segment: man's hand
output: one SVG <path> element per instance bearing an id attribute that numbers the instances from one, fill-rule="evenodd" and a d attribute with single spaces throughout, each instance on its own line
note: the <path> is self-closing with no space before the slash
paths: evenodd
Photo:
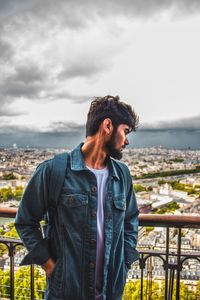
<path id="1" fill-rule="evenodd" d="M 50 277 L 55 267 L 55 261 L 54 263 L 53 258 L 52 260 L 51 258 L 47 260 L 42 266 L 42 267 L 46 273 L 47 277 Z"/>

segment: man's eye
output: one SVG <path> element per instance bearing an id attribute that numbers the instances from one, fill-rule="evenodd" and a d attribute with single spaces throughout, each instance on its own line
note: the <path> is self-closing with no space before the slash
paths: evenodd
<path id="1" fill-rule="evenodd" d="M 129 134 L 129 130 L 126 129 L 125 132 L 126 136 L 127 135 Z"/>

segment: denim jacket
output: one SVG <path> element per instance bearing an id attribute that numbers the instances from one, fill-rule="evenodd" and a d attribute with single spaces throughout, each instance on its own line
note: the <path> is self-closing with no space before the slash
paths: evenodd
<path id="1" fill-rule="evenodd" d="M 97 184 L 95 175 L 86 168 L 81 151 L 81 144 L 70 153 L 66 170 L 66 174 L 59 201 L 54 216 L 54 220 L 49 238 L 44 238 L 40 226 L 40 222 L 50 205 L 49 185 L 52 165 L 52 159 L 44 162 L 38 167 L 29 182 L 20 203 L 15 221 L 15 225 L 21 239 L 29 252 L 24 258 L 21 265 L 35 264 L 42 265 L 51 257 L 56 263 L 52 275 L 47 279 L 46 300 L 78 300 L 95 299 L 95 272 L 97 227 Z M 139 257 L 136 248 L 138 229 L 138 209 L 133 189 L 132 180 L 127 166 L 123 163 L 110 158 L 107 163 L 109 171 L 104 207 L 104 269 L 103 292 L 103 300 L 121 300 L 128 268 Z"/>

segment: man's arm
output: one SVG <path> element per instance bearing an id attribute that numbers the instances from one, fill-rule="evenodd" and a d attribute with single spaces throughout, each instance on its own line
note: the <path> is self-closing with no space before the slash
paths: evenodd
<path id="1" fill-rule="evenodd" d="M 125 261 L 127 268 L 130 268 L 132 263 L 139 258 L 139 254 L 136 248 L 138 236 L 138 216 L 139 212 L 133 187 L 132 180 L 132 179 L 129 171 L 127 167 L 128 177 L 128 182 L 127 186 L 128 188 L 128 192 L 126 202 L 127 205 L 126 210 L 124 224 L 124 245 L 125 257 Z"/>
<path id="2" fill-rule="evenodd" d="M 37 168 L 29 182 L 26 188 L 21 201 L 19 207 L 15 220 L 15 226 L 20 237 L 25 246 L 29 252 L 24 258 L 21 263 L 21 265 L 35 264 L 42 265 L 46 263 L 50 259 L 51 255 L 48 244 L 48 240 L 44 238 L 41 231 L 40 222 L 47 211 L 48 207 L 48 198 L 50 174 L 50 163 L 45 161 L 41 164 Z"/>

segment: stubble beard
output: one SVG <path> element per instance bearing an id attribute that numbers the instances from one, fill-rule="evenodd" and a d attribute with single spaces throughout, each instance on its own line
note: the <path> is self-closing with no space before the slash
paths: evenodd
<path id="1" fill-rule="evenodd" d="M 120 150 L 116 149 L 116 145 L 115 147 L 116 141 L 116 131 L 115 129 L 110 139 L 106 144 L 106 147 L 108 152 L 108 156 L 109 156 L 115 159 L 120 160 L 121 160 L 122 156 L 122 152 Z"/>

